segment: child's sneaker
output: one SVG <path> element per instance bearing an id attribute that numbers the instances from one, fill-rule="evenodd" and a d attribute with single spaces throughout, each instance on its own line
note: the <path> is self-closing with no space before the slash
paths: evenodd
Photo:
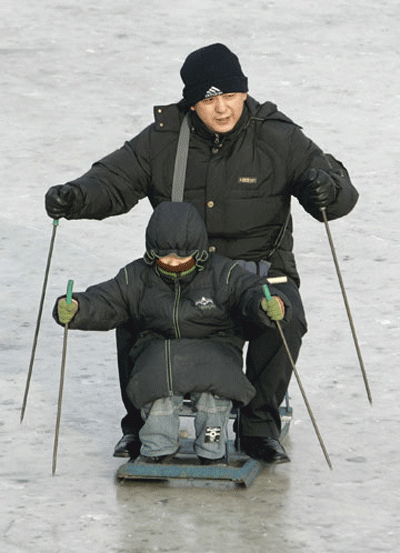
<path id="1" fill-rule="evenodd" d="M 136 463 L 143 464 L 161 464 L 172 459 L 178 452 L 179 448 L 176 451 L 171 454 L 164 455 L 158 456 L 147 456 L 141 455 L 137 458 Z"/>
<path id="2" fill-rule="evenodd" d="M 226 457 L 225 456 L 220 458 L 215 459 L 211 459 L 198 456 L 201 465 L 208 466 L 214 465 L 220 466 L 224 466 L 228 465 L 228 462 Z"/>

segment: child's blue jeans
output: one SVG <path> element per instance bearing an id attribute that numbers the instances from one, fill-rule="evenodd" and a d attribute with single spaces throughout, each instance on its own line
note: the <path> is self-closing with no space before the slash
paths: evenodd
<path id="1" fill-rule="evenodd" d="M 196 454 L 201 457 L 211 459 L 218 459 L 224 456 L 228 434 L 227 430 L 232 403 L 230 400 L 206 392 L 191 394 L 191 400 L 195 415 L 194 421 L 195 431 L 194 449 Z M 177 395 L 165 398 L 161 398 L 145 406 L 142 410 L 142 416 L 145 422 L 139 434 L 142 445 L 141 450 L 142 455 L 152 457 L 174 454 L 179 449 L 179 413 L 184 397 Z"/>

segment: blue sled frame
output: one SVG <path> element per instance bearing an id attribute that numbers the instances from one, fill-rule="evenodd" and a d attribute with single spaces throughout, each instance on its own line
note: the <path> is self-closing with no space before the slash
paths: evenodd
<path id="1" fill-rule="evenodd" d="M 250 486 L 259 473 L 265 468 L 266 464 L 251 458 L 242 452 L 236 451 L 233 440 L 229 440 L 227 449 L 228 465 L 216 465 L 206 466 L 200 465 L 198 459 L 193 452 L 193 439 L 181 439 L 181 445 L 179 453 L 170 461 L 162 464 L 140 463 L 136 461 L 130 461 L 120 466 L 116 475 L 117 479 L 121 481 L 130 480 L 151 480 L 166 481 L 178 479 L 214 482 L 224 481 L 247 487 Z M 293 411 L 286 396 L 286 403 L 279 408 L 282 422 L 281 440 L 288 434 Z M 183 413 L 183 417 L 192 415 Z"/>

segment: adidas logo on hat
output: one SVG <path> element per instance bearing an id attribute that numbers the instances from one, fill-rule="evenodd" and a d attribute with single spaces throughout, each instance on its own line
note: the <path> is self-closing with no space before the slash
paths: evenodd
<path id="1" fill-rule="evenodd" d="M 214 96 L 221 95 L 224 93 L 219 89 L 216 87 L 212 86 L 206 93 L 204 97 L 206 99 Z"/>

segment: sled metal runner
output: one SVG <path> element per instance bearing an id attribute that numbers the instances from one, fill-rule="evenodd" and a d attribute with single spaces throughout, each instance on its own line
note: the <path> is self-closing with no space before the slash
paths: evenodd
<path id="1" fill-rule="evenodd" d="M 233 439 L 228 441 L 228 465 L 200 465 L 199 461 L 193 450 L 193 439 L 182 438 L 179 453 L 170 461 L 162 463 L 142 463 L 137 460 L 127 462 L 120 467 L 117 472 L 117 479 L 121 481 L 128 480 L 147 480 L 170 481 L 182 479 L 203 482 L 227 482 L 236 484 L 240 486 L 250 486 L 259 473 L 266 467 L 265 463 L 253 459 L 242 452 L 236 452 Z M 280 409 L 282 424 L 281 437 L 282 441 L 288 433 L 292 416 L 292 409 L 287 402 Z"/>

